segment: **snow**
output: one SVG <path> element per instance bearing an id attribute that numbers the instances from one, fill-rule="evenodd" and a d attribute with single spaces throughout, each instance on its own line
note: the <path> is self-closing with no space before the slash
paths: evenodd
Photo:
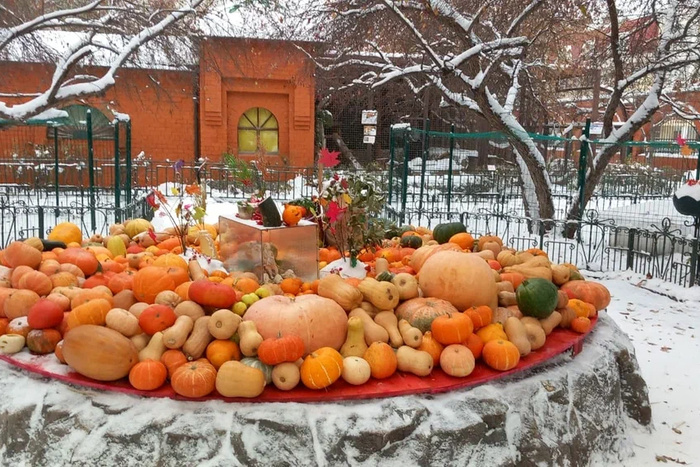
<path id="1" fill-rule="evenodd" d="M 696 201 L 700 201 L 700 184 L 691 185 L 687 184 L 683 184 L 675 193 L 675 196 L 678 198 L 686 197 L 687 196 L 692 198 L 696 200 Z"/>

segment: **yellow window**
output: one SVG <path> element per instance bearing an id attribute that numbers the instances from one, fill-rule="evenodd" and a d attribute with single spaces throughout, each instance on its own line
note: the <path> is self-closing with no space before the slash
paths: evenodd
<path id="1" fill-rule="evenodd" d="M 279 129 L 278 122 L 274 115 L 267 109 L 259 107 L 248 109 L 240 118 L 238 124 L 238 148 L 240 153 L 254 153 L 259 152 L 269 154 L 277 154 L 279 151 Z"/>

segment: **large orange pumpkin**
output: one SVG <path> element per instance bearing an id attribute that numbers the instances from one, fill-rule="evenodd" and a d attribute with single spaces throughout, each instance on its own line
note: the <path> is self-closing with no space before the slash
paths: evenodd
<path id="1" fill-rule="evenodd" d="M 462 250 L 458 244 L 448 242 L 441 245 L 428 245 L 418 248 L 411 256 L 409 264 L 416 272 L 419 272 L 427 260 L 434 254 L 444 251 L 452 251 L 461 252 Z"/>
<path id="2" fill-rule="evenodd" d="M 404 319 L 408 321 L 412 326 L 418 328 L 424 333 L 430 330 L 433 320 L 439 316 L 458 313 L 458 310 L 450 303 L 442 299 L 417 297 L 406 301 L 399 305 L 396 309 L 396 315 L 399 320 Z"/>
<path id="3" fill-rule="evenodd" d="M 42 272 L 32 270 L 22 276 L 19 280 L 18 287 L 21 289 L 29 289 L 41 296 L 45 296 L 49 294 L 53 288 L 51 279 Z"/>
<path id="4" fill-rule="evenodd" d="M 347 331 L 347 314 L 334 300 L 310 294 L 292 298 L 280 295 L 275 295 L 261 299 L 253 304 L 246 312 L 243 319 L 255 322 L 258 332 L 266 339 L 280 336 L 293 335 L 299 336 L 304 342 L 304 353 L 308 354 L 322 347 L 330 347 L 337 350 L 342 346 L 345 340 Z"/>
<path id="5" fill-rule="evenodd" d="M 570 299 L 578 299 L 594 305 L 597 311 L 604 309 L 609 305 L 611 298 L 609 290 L 601 284 L 596 282 L 580 280 L 573 280 L 562 285 L 560 289 L 566 293 Z"/>
<path id="6" fill-rule="evenodd" d="M 3 259 L 8 267 L 15 268 L 22 265 L 27 266 L 33 269 L 37 269 L 42 261 L 42 255 L 38 250 L 23 242 L 15 241 L 10 244 L 3 252 Z"/>
<path id="7" fill-rule="evenodd" d="M 497 306 L 497 286 L 491 269 L 483 259 L 475 254 L 447 251 L 441 251 L 428 258 L 422 266 L 419 277 L 419 285 L 425 296 L 441 298 L 448 301 L 458 309 L 464 310 L 473 306 L 486 305 L 495 310 Z"/>
<path id="8" fill-rule="evenodd" d="M 95 254 L 90 251 L 77 247 L 72 247 L 64 250 L 58 256 L 59 263 L 66 263 L 75 265 L 87 276 L 94 274 L 98 270 L 99 262 L 96 257 Z"/>
<path id="9" fill-rule="evenodd" d="M 167 290 L 174 290 L 176 285 L 172 277 L 168 273 L 168 269 L 160 267 L 148 266 L 136 272 L 133 277 L 132 288 L 134 294 L 137 300 L 150 304 L 153 304 L 158 293 Z"/>

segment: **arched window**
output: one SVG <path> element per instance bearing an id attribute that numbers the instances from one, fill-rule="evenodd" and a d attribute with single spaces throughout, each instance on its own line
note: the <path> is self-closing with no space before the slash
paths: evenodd
<path id="1" fill-rule="evenodd" d="M 114 138 L 114 129 L 109 120 L 102 112 L 95 108 L 82 105 L 70 105 L 61 109 L 68 113 L 68 123 L 62 125 L 58 127 L 58 137 L 64 139 L 87 139 L 87 110 L 91 110 L 92 134 L 94 140 L 110 140 Z M 47 134 L 51 139 L 53 136 L 53 129 L 49 129 Z"/>
<path id="2" fill-rule="evenodd" d="M 679 136 L 687 141 L 698 141 L 698 133 L 693 123 L 677 116 L 670 116 L 655 125 L 652 131 L 652 136 L 654 141 L 667 141 L 671 142 L 676 141 Z"/>
<path id="3" fill-rule="evenodd" d="M 243 113 L 238 123 L 238 149 L 240 153 L 252 153 L 263 152 L 267 154 L 277 154 L 279 150 L 279 129 L 278 122 L 274 115 L 267 109 L 259 107 L 255 107 L 250 109 Z"/>

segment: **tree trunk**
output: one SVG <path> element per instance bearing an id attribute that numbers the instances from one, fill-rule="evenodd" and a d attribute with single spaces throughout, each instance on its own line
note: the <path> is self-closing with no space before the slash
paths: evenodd
<path id="1" fill-rule="evenodd" d="M 337 145 L 341 153 L 342 158 L 343 158 L 351 163 L 355 169 L 362 169 L 361 165 L 352 152 L 347 146 L 341 136 L 337 133 L 333 133 L 332 136 L 333 139 Z"/>

